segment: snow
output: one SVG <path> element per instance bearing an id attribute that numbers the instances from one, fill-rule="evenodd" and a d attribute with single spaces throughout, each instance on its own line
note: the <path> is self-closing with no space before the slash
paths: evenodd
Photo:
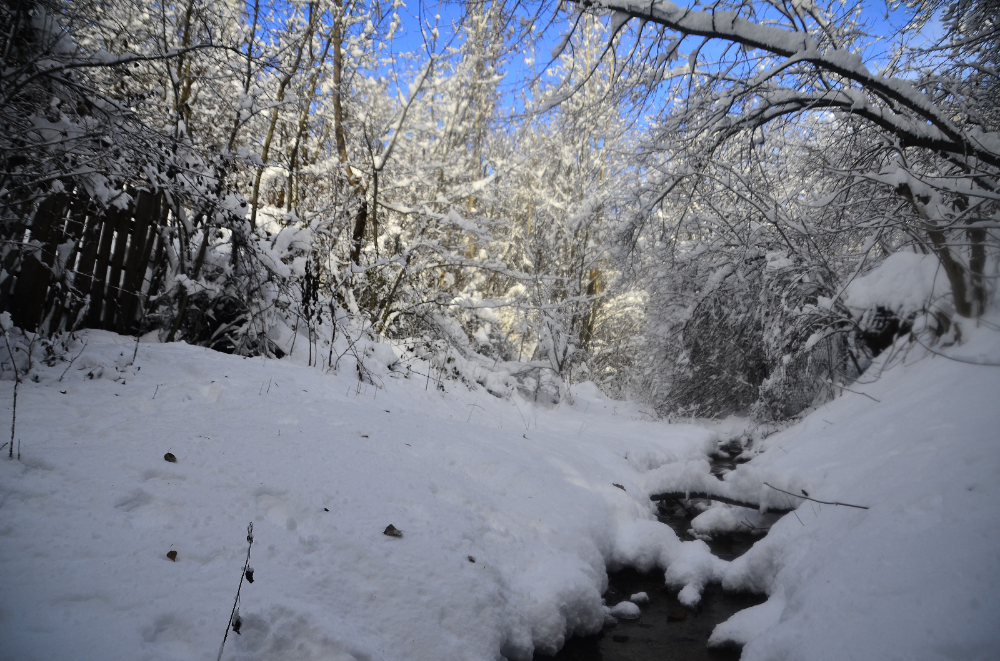
<path id="1" fill-rule="evenodd" d="M 695 606 L 707 584 L 765 593 L 769 599 L 715 627 L 711 645 L 744 644 L 743 659 L 989 659 L 1000 645 L 1000 516 L 999 410 L 1000 369 L 949 360 L 903 340 L 852 389 L 793 426 L 753 444 L 751 461 L 717 479 L 707 461 L 722 440 L 750 435 L 736 418 L 704 426 L 655 423 L 640 405 L 607 399 L 593 384 L 581 384 L 557 408 L 541 408 L 515 395 L 506 401 L 446 380 L 444 392 L 422 376 L 426 363 L 403 364 L 399 349 L 361 339 L 333 374 L 301 365 L 304 341 L 287 360 L 242 359 L 179 343 L 140 343 L 132 364 L 133 339 L 88 330 L 86 346 L 60 382 L 65 363 L 39 364 L 17 391 L 22 460 L 0 461 L 0 660 L 215 659 L 247 554 L 246 527 L 252 521 L 254 582 L 241 588 L 241 635 L 229 634 L 223 659 L 522 659 L 559 650 L 568 636 L 595 632 L 616 618 L 638 617 L 644 594 L 610 606 L 603 601 L 608 569 L 660 569 L 683 605 Z M 769 507 L 798 505 L 742 556 L 729 563 L 712 555 L 704 541 L 686 542 L 654 518 L 650 493 L 707 487 Z M 767 527 L 777 516 L 716 503 L 691 522 L 696 535 L 720 534 L 744 526 Z M 963 344 L 935 349 L 972 362 L 1000 362 L 1000 336 L 983 325 L 962 321 Z M 763 483 L 797 494 L 869 507 L 831 506 L 783 494 Z M 9 369 L 0 381 L 0 398 L 9 403 L 13 388 Z M 358 358 L 371 378 L 359 382 Z M 402 537 L 383 533 L 391 524 Z"/>
<path id="2" fill-rule="evenodd" d="M 716 479 L 710 472 L 711 467 L 708 460 L 703 458 L 674 462 L 661 466 L 645 475 L 645 485 L 648 491 L 653 494 L 665 492 L 690 492 L 716 493 L 721 486 Z"/>
<path id="3" fill-rule="evenodd" d="M 763 441 L 763 453 L 733 475 L 748 469 L 779 474 L 804 488 L 811 497 L 867 506 L 867 510 L 803 501 L 794 514 L 783 517 L 750 551 L 725 567 L 723 587 L 768 593 L 768 603 L 737 615 L 715 629 L 712 643 L 745 642 L 743 661 L 784 658 L 809 660 L 871 659 L 993 659 L 1000 644 L 997 614 L 1000 610 L 1000 482 L 1000 448 L 997 443 L 1000 414 L 995 401 L 1000 388 L 1000 370 L 918 353 L 919 346 L 906 351 L 903 339 L 894 365 L 876 365 L 882 374 L 876 382 L 851 387 L 865 395 L 848 393 L 809 415 L 803 422 Z M 957 355 L 1000 356 L 998 334 L 965 321 L 966 346 L 950 349 Z"/>
<path id="4" fill-rule="evenodd" d="M 844 300 L 849 307 L 862 312 L 876 306 L 881 306 L 891 310 L 903 318 L 914 312 L 930 308 L 932 302 L 949 291 L 948 280 L 940 268 L 940 263 L 935 256 L 906 252 L 897 252 L 889 256 L 870 272 L 853 280 L 845 289 Z"/>
<path id="5" fill-rule="evenodd" d="M 631 601 L 622 601 L 611 608 L 610 613 L 614 617 L 624 619 L 636 619 L 640 617 L 641 613 L 640 607 Z"/>
<path id="6" fill-rule="evenodd" d="M 721 578 L 724 565 L 700 542 L 683 542 L 655 518 L 642 475 L 664 463 L 700 456 L 716 448 L 716 433 L 695 426 L 654 424 L 638 405 L 608 400 L 590 384 L 579 388 L 573 402 L 548 411 L 516 397 L 508 402 L 445 380 L 446 393 L 401 368 L 389 371 L 398 354 L 386 345 L 357 342 L 358 355 L 381 388 L 358 380 L 356 361 L 345 355 L 338 374 L 298 365 L 305 342 L 286 360 L 245 359 L 179 343 L 141 343 L 133 365 L 134 340 L 99 331 L 85 332 L 86 347 L 60 382 L 65 363 L 34 367 L 40 382 L 24 381 L 19 388 L 17 426 L 23 460 L 0 461 L 0 659 L 57 661 L 61 659 L 216 659 L 247 552 L 246 527 L 253 521 L 255 581 L 241 588 L 241 635 L 230 634 L 223 659 L 527 659 L 536 651 L 554 653 L 570 635 L 597 632 L 605 623 L 606 567 L 642 562 L 668 569 L 668 580 L 696 600 L 704 584 Z M 7 371 L 0 392 L 8 410 L 13 384 Z M 389 524 L 403 532 L 399 538 L 383 534 Z"/>
<path id="7" fill-rule="evenodd" d="M 764 603 L 740 611 L 716 627 L 709 639 L 709 647 L 719 647 L 729 644 L 742 646 L 757 637 L 763 632 L 778 624 L 785 606 L 784 594 L 779 591 L 774 594 Z"/>
<path id="8" fill-rule="evenodd" d="M 695 517 L 691 522 L 691 530 L 696 534 L 706 536 L 736 532 L 740 531 L 745 532 L 756 529 L 769 527 L 769 523 L 759 511 L 742 507 L 719 504 L 716 504 Z"/>

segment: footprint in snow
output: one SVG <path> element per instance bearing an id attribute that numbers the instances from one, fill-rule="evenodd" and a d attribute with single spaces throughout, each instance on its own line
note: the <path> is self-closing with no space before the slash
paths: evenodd
<path id="1" fill-rule="evenodd" d="M 132 493 L 116 502 L 115 507 L 126 512 L 131 512 L 152 502 L 154 497 L 142 490 L 135 490 Z"/>

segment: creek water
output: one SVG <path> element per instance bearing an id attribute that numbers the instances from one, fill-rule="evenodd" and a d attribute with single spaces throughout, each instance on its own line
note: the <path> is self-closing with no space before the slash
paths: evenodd
<path id="1" fill-rule="evenodd" d="M 663 571 L 643 573 L 627 569 L 609 574 L 609 587 L 604 596 L 607 604 L 612 606 L 639 592 L 646 592 L 650 603 L 641 605 L 642 613 L 637 620 L 622 620 L 594 635 L 569 639 L 563 649 L 553 657 L 535 655 L 534 661 L 709 661 L 739 660 L 740 650 L 735 648 L 711 649 L 706 645 L 714 627 L 738 611 L 764 602 L 766 597 L 762 595 L 724 592 L 719 585 L 707 585 L 698 608 L 686 609 L 676 598 L 677 589 L 665 587 Z M 716 537 L 707 542 L 714 554 L 729 561 L 747 551 L 759 537 L 744 533 Z M 688 532 L 692 514 L 679 505 L 662 503 L 658 515 L 660 521 L 672 527 L 682 540 L 693 539 Z M 720 462 L 716 468 L 721 472 L 729 466 Z"/>

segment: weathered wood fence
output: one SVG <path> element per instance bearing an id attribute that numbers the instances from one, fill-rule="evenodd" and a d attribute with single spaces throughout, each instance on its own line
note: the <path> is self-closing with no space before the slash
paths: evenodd
<path id="1" fill-rule="evenodd" d="M 15 324 L 23 329 L 48 335 L 65 330 L 86 327 L 129 333 L 138 330 L 146 301 L 157 292 L 162 281 L 164 246 L 160 231 L 166 224 L 167 211 L 162 194 L 141 190 L 129 191 L 132 202 L 124 210 L 113 206 L 99 211 L 89 198 L 60 193 L 42 199 L 29 225 L 5 229 L 0 246 L 0 263 L 4 271 L 0 287 L 0 310 L 9 311 Z"/>

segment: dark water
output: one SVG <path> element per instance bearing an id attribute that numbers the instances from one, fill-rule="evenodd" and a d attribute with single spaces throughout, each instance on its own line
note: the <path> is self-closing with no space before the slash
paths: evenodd
<path id="1" fill-rule="evenodd" d="M 562 650 L 554 657 L 535 656 L 536 661 L 555 658 L 564 661 L 703 661 L 739 660 L 739 649 L 709 649 L 706 644 L 715 625 L 725 620 L 737 611 L 764 602 L 762 596 L 724 593 L 719 586 L 707 586 L 698 610 L 687 610 L 677 601 L 676 590 L 665 588 L 662 571 L 642 574 L 630 569 L 610 574 L 610 586 L 605 596 L 607 603 L 611 605 L 627 599 L 636 592 L 646 592 L 650 599 L 649 603 L 642 606 L 642 616 L 636 620 L 620 620 L 615 627 L 605 629 L 597 635 L 570 639 Z"/>
<path id="2" fill-rule="evenodd" d="M 619 620 L 615 627 L 607 627 L 596 635 L 570 639 L 555 657 L 535 656 L 535 661 L 559 660 L 564 661 L 707 661 L 739 660 L 740 649 L 709 649 L 706 643 L 715 626 L 738 611 L 765 602 L 764 595 L 726 593 L 717 585 L 707 586 L 697 609 L 687 609 L 676 599 L 677 590 L 665 587 L 663 572 L 641 573 L 628 569 L 609 574 L 609 590 L 604 594 L 607 605 L 612 606 L 639 592 L 647 592 L 650 602 L 641 606 L 642 614 L 638 620 Z M 759 537 L 743 532 L 714 539 L 708 543 L 713 552 L 722 559 L 730 560 L 746 552 Z M 663 503 L 660 509 L 659 520 L 672 527 L 681 539 L 690 540 L 691 536 L 687 533 L 693 513 L 673 503 Z"/>

